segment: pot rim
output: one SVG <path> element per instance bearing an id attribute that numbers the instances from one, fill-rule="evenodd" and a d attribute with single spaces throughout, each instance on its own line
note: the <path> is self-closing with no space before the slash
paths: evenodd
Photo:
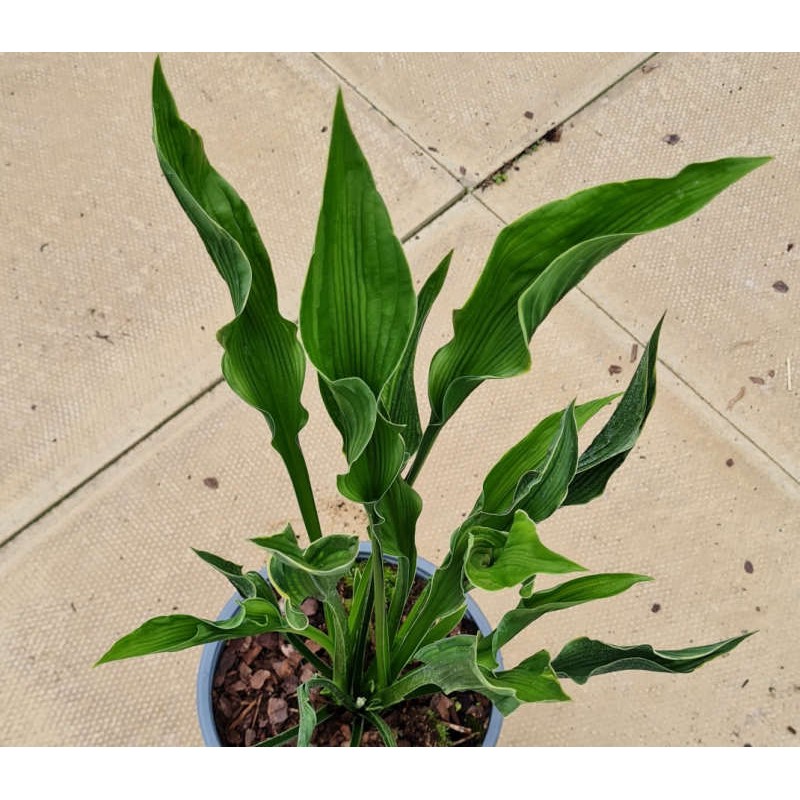
<path id="1" fill-rule="evenodd" d="M 220 657 L 224 641 L 203 645 L 198 671 L 196 690 L 196 704 L 201 731 L 205 746 L 216 747 L 222 746 L 214 719 L 212 700 L 212 684 L 217 662 Z M 492 747 L 497 745 L 503 718 L 496 706 L 492 705 L 488 724 L 482 747 Z M 466 614 L 475 622 L 480 632 L 487 636 L 493 628 L 474 600 L 467 594 L 466 599 L 467 610 Z M 241 596 L 236 592 L 219 613 L 218 620 L 228 620 L 236 612 Z M 437 567 L 418 555 L 415 573 L 430 580 Z M 368 556 L 371 552 L 371 543 L 361 541 L 359 545 L 358 556 Z M 383 559 L 388 563 L 397 563 L 397 559 L 386 554 Z M 497 657 L 499 668 L 503 667 L 502 657 L 498 652 Z"/>

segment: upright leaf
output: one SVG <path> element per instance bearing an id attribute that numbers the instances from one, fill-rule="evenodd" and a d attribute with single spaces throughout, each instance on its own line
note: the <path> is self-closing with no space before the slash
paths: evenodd
<path id="1" fill-rule="evenodd" d="M 524 511 L 533 521 L 537 523 L 551 516 L 561 505 L 566 495 L 578 463 L 578 432 L 573 403 L 564 411 L 558 431 L 538 474 L 528 482 L 513 508 Z"/>
<path id="2" fill-rule="evenodd" d="M 381 400 L 388 418 L 393 422 L 405 426 L 402 432 L 407 458 L 417 451 L 422 434 L 414 381 L 414 367 L 417 348 L 422 329 L 430 311 L 444 284 L 452 255 L 452 250 L 445 257 L 425 282 L 419 293 L 417 301 L 417 311 L 413 330 L 399 365 L 382 391 Z"/>
<path id="3" fill-rule="evenodd" d="M 521 494 L 521 483 L 526 477 L 541 473 L 542 467 L 558 436 L 560 427 L 563 423 L 564 411 L 551 414 L 534 427 L 532 431 L 506 453 L 502 457 L 489 472 L 483 484 L 483 490 L 475 508 L 488 514 L 501 515 L 512 512 Z M 574 408 L 574 414 L 578 430 L 599 411 L 619 396 L 615 394 L 579 405 Z"/>
<path id="4" fill-rule="evenodd" d="M 451 538 L 450 549 L 441 566 L 436 570 L 403 622 L 397 634 L 395 647 L 392 653 L 391 674 L 396 676 L 412 658 L 433 629 L 438 628 L 442 620 L 450 621 L 464 612 L 466 591 L 464 577 L 464 565 L 469 543 L 469 536 L 466 526 L 456 530 Z"/>
<path id="5" fill-rule="evenodd" d="M 564 504 L 568 505 L 586 503 L 603 492 L 611 475 L 624 461 L 636 442 L 653 405 L 656 391 L 656 367 L 658 343 L 663 317 L 656 327 L 641 358 L 633 377 L 612 416 L 579 459 L 576 473 L 570 485 Z"/>
<path id="6" fill-rule="evenodd" d="M 305 423 L 307 415 L 300 403 L 305 364 L 303 352 L 296 335 L 296 326 L 280 315 L 271 264 L 248 208 L 235 191 L 208 162 L 199 134 L 181 120 L 161 68 L 160 61 L 156 60 L 153 78 L 153 137 L 161 167 L 177 198 L 197 230 L 230 291 L 237 318 L 220 330 L 218 337 L 224 348 L 223 371 L 232 388 L 249 403 L 265 413 L 274 434 L 284 430 L 286 437 L 294 437 Z"/>
<path id="7" fill-rule="evenodd" d="M 430 368 L 429 389 L 433 425 L 442 426 L 477 386 L 487 378 L 511 377 L 527 370 L 531 364 L 527 345 L 534 331 L 553 306 L 601 260 L 634 236 L 678 222 L 694 213 L 724 189 L 769 159 L 763 158 L 734 158 L 690 165 L 672 178 L 639 180 L 595 187 L 546 205 L 519 218 L 501 231 L 475 288 L 464 307 L 453 314 L 454 338 L 436 353 Z"/>
<path id="8" fill-rule="evenodd" d="M 363 454 L 378 423 L 377 399 L 400 361 L 414 325 L 416 302 L 411 275 L 400 243 L 394 234 L 387 210 L 377 190 L 368 165 L 349 125 L 340 91 L 337 98 L 333 121 L 330 151 L 315 246 L 302 295 L 300 325 L 305 348 L 326 385 L 326 404 L 343 437 L 345 454 L 351 466 Z M 381 464 L 384 485 L 377 487 L 374 475 L 368 485 L 361 485 L 381 453 L 373 453 L 345 484 L 349 496 L 377 500 L 399 471 Z"/>
<path id="9" fill-rule="evenodd" d="M 410 591 L 417 559 L 417 552 L 415 542 L 416 523 L 422 509 L 422 501 L 418 493 L 406 483 L 402 476 L 398 476 L 377 505 L 377 523 L 373 529 L 380 542 L 383 553 L 396 557 L 398 562 L 395 586 L 392 594 L 387 626 L 391 636 L 395 635 Z"/>
<path id="10" fill-rule="evenodd" d="M 321 535 L 309 483 L 307 470 L 297 440 L 298 433 L 307 421 L 307 413 L 300 401 L 305 371 L 305 355 L 297 337 L 297 327 L 280 315 L 271 263 L 248 208 L 232 187 L 208 162 L 200 135 L 181 120 L 158 59 L 155 63 L 152 91 L 153 113 L 153 138 L 161 168 L 180 204 L 197 230 L 220 274 L 228 285 L 236 317 L 217 332 L 217 338 L 223 348 L 222 372 L 230 387 L 248 403 L 263 413 L 273 434 L 272 444 L 284 459 L 297 493 L 309 535 L 313 539 Z"/>
<path id="11" fill-rule="evenodd" d="M 642 670 L 673 673 L 688 673 L 717 657 L 731 651 L 753 633 L 751 632 L 709 645 L 676 650 L 655 650 L 650 645 L 622 646 L 611 645 L 584 637 L 572 641 L 564 647 L 552 664 L 559 677 L 567 677 L 580 684 L 584 684 L 592 676 L 623 670 Z"/>

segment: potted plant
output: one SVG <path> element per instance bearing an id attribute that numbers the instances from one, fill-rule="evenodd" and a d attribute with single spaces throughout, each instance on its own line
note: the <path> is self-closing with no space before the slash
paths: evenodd
<path id="1" fill-rule="evenodd" d="M 181 120 L 157 59 L 153 79 L 154 140 L 161 168 L 230 290 L 235 317 L 218 332 L 224 377 L 237 394 L 264 415 L 294 488 L 306 532 L 301 540 L 290 527 L 251 540 L 267 554 L 265 571 L 251 571 L 208 552 L 196 553 L 229 580 L 239 595 L 218 622 L 182 614 L 156 617 L 116 642 L 97 663 L 233 640 L 226 663 L 215 683 L 223 686 L 236 656 L 243 689 L 258 691 L 270 683 L 270 669 L 252 670 L 256 658 L 270 647 L 297 671 L 288 698 L 266 699 L 266 722 L 255 744 L 309 744 L 332 719 L 354 745 L 372 739 L 394 746 L 399 732 L 388 722 L 394 709 L 438 693 L 444 710 L 432 721 L 470 730 L 446 718 L 465 692 L 506 716 L 523 703 L 568 700 L 560 680 L 583 683 L 595 675 L 629 668 L 683 674 L 736 647 L 749 633 L 701 647 L 660 651 L 648 645 L 618 646 L 583 637 L 569 641 L 555 657 L 542 650 L 505 670 L 498 658 L 502 647 L 544 614 L 620 593 L 649 577 L 628 573 L 581 575 L 541 590 L 535 576 L 586 572 L 584 567 L 547 547 L 540 538 L 539 525 L 564 505 L 584 504 L 598 496 L 632 449 L 655 400 L 659 321 L 625 392 L 556 409 L 506 452 L 489 472 L 472 509 L 455 528 L 444 563 L 416 582 L 415 526 L 423 504 L 413 485 L 442 428 L 483 380 L 515 376 L 530 368 L 529 341 L 549 310 L 601 260 L 635 236 L 681 221 L 768 158 L 731 158 L 689 165 L 675 176 L 597 186 L 527 213 L 500 232 L 470 298 L 453 316 L 453 338 L 434 355 L 428 376 L 429 422 L 421 424 L 413 377 L 416 347 L 427 316 L 446 279 L 451 254 L 447 254 L 416 295 L 404 253 L 347 118 L 341 92 L 336 98 L 327 171 L 315 243 L 302 295 L 298 327 L 279 313 L 271 264 L 246 204 L 207 161 L 200 136 Z M 300 400 L 308 358 L 315 369 L 324 406 L 341 434 L 348 470 L 336 478 L 339 493 L 365 507 L 367 543 L 354 536 L 322 531 L 298 434 L 308 418 Z M 520 599 L 494 626 L 464 623 L 473 586 L 490 591 L 517 587 Z M 616 400 L 616 409 L 582 453 L 577 434 L 589 419 Z"/>

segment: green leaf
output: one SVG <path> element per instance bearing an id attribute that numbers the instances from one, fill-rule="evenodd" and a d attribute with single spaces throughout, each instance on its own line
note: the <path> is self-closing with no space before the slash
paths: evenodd
<path id="1" fill-rule="evenodd" d="M 269 632 L 287 630 L 287 625 L 274 604 L 258 598 L 251 598 L 242 601 L 234 616 L 228 620 L 212 621 L 182 614 L 156 617 L 146 622 L 134 631 L 120 639 L 98 660 L 97 664 L 155 653 L 179 651 L 193 646 Z"/>
<path id="2" fill-rule="evenodd" d="M 451 538 L 450 549 L 442 565 L 436 570 L 403 622 L 398 632 L 392 654 L 390 676 L 397 676 L 406 664 L 414 657 L 417 650 L 426 639 L 433 628 L 440 625 L 443 620 L 463 610 L 465 603 L 464 564 L 469 542 L 468 534 L 466 528 L 459 528 Z"/>
<path id="3" fill-rule="evenodd" d="M 383 552 L 397 558 L 398 564 L 394 589 L 392 593 L 387 625 L 390 635 L 394 636 L 399 624 L 410 590 L 417 559 L 415 540 L 416 523 L 422 509 L 422 500 L 418 494 L 399 474 L 376 507 L 377 517 L 373 532 L 378 539 Z"/>
<path id="4" fill-rule="evenodd" d="M 567 494 L 568 488 L 577 468 L 578 458 L 578 430 L 574 410 L 574 402 L 563 413 L 560 426 L 539 472 L 534 479 L 528 482 L 521 496 L 515 504 L 515 509 L 524 510 L 532 520 L 537 523 L 547 518 L 559 508 Z"/>
<path id="5" fill-rule="evenodd" d="M 377 190 L 368 165 L 351 129 L 339 91 L 335 108 L 328 165 L 314 251 L 303 291 L 300 320 L 303 341 L 310 358 L 319 371 L 331 381 L 355 376 L 361 378 L 377 397 L 399 362 L 413 327 L 416 303 L 411 276 L 400 242 L 394 234 L 386 208 Z"/>
<path id="6" fill-rule="evenodd" d="M 504 614 L 494 631 L 487 637 L 481 640 L 479 647 L 482 662 L 494 667 L 497 652 L 524 629 L 545 614 L 595 600 L 612 597 L 625 591 L 637 583 L 652 580 L 647 576 L 622 573 L 610 573 L 579 577 L 546 590 L 534 592 L 521 599 L 517 607 Z M 483 655 L 488 653 L 488 658 L 484 661 Z"/>
<path id="7" fill-rule="evenodd" d="M 281 746 L 289 742 L 298 737 L 300 730 L 300 725 L 296 725 L 283 731 L 276 735 L 253 745 L 255 747 L 272 747 Z M 331 705 L 326 705 L 315 711 L 315 723 L 319 724 L 332 717 L 337 709 Z"/>
<path id="8" fill-rule="evenodd" d="M 197 230 L 220 274 L 228 286 L 236 317 L 216 333 L 223 350 L 222 373 L 231 388 L 249 404 L 262 412 L 272 432 L 272 444 L 284 460 L 295 490 L 309 537 L 313 540 L 322 536 L 306 466 L 298 440 L 298 434 L 307 421 L 308 415 L 300 400 L 305 374 L 305 355 L 297 336 L 297 326 L 280 315 L 276 288 L 270 260 L 248 208 L 232 187 L 208 162 L 200 135 L 181 119 L 162 71 L 160 60 L 156 58 L 152 89 L 153 117 L 153 139 L 161 168 L 180 204 Z"/>
<path id="9" fill-rule="evenodd" d="M 534 427 L 532 431 L 506 453 L 502 457 L 489 472 L 483 484 L 483 492 L 475 508 L 489 514 L 503 515 L 513 511 L 516 502 L 522 493 L 520 485 L 524 478 L 532 473 L 540 473 L 548 455 L 553 449 L 564 421 L 564 412 L 560 411 L 551 414 Z M 573 410 L 578 431 L 599 411 L 619 396 L 615 394 L 576 406 Z"/>
<path id="10" fill-rule="evenodd" d="M 442 288 L 447 275 L 452 255 L 451 250 L 428 278 L 419 293 L 417 300 L 417 309 L 414 327 L 399 365 L 382 391 L 381 402 L 386 411 L 386 417 L 393 422 L 404 426 L 402 434 L 405 445 L 407 458 L 414 454 L 419 446 L 422 435 L 414 379 L 414 365 L 420 335 L 431 308 Z"/>
<path id="11" fill-rule="evenodd" d="M 349 473 L 337 475 L 337 488 L 342 495 L 356 502 L 370 504 L 378 502 L 386 493 L 399 475 L 405 459 L 405 450 L 400 426 L 390 423 L 378 412 L 376 419 L 372 437 L 363 451 L 352 464 Z"/>
<path id="12" fill-rule="evenodd" d="M 612 416 L 579 459 L 576 473 L 570 485 L 564 505 L 585 503 L 602 493 L 613 472 L 622 464 L 635 444 L 654 403 L 656 391 L 656 367 L 659 336 L 663 320 L 662 316 L 645 349 L 633 377 Z"/>
<path id="13" fill-rule="evenodd" d="M 513 669 L 493 672 L 481 666 L 477 659 L 477 640 L 475 636 L 458 635 L 435 642 L 420 649 L 416 657 L 422 664 L 385 689 L 375 694 L 367 706 L 373 710 L 387 707 L 403 700 L 413 692 L 429 686 L 437 687 L 446 694 L 458 691 L 477 691 L 489 698 L 503 715 L 507 715 L 524 702 L 561 701 L 570 699 L 560 687 L 557 677 L 550 666 L 550 657 L 544 650 L 526 659 Z"/>
<path id="14" fill-rule="evenodd" d="M 305 357 L 297 336 L 297 327 L 280 315 L 271 263 L 248 208 L 235 191 L 208 162 L 200 135 L 182 121 L 157 58 L 153 78 L 153 138 L 162 170 L 182 207 L 197 230 L 218 270 L 229 287 L 236 317 L 217 333 L 224 350 L 222 370 L 227 381 L 237 394 L 264 414 L 273 432 L 273 445 L 283 454 L 308 419 L 300 401 L 305 369 Z"/>
<path id="15" fill-rule="evenodd" d="M 319 380 L 320 392 L 328 414 L 342 435 L 344 451 L 348 464 L 352 464 L 363 452 L 373 435 L 377 416 L 377 402 L 371 390 L 360 378 L 344 378 L 332 383 L 320 375 Z"/>
<path id="16" fill-rule="evenodd" d="M 298 546 L 296 537 L 290 525 L 279 534 L 251 539 L 253 543 L 271 552 L 273 556 L 292 568 L 316 577 L 339 577 L 354 563 L 358 552 L 358 539 L 357 535 L 330 534 L 302 549 Z"/>
<path id="17" fill-rule="evenodd" d="M 300 684 L 297 689 L 297 696 L 299 715 L 298 738 L 297 747 L 309 747 L 313 732 L 317 722 L 316 712 L 310 701 L 309 697 L 310 687 L 308 682 Z"/>
<path id="18" fill-rule="evenodd" d="M 378 713 L 368 710 L 364 715 L 369 722 L 373 725 L 379 734 L 385 746 L 390 747 L 396 747 L 397 745 L 391 729 Z"/>
<path id="19" fill-rule="evenodd" d="M 241 566 L 208 552 L 192 548 L 195 553 L 204 561 L 209 564 L 226 577 L 236 590 L 243 598 L 247 598 L 256 596 L 256 589 L 251 580 L 243 574 Z"/>
<path id="20" fill-rule="evenodd" d="M 326 388 L 323 393 L 327 408 L 343 437 L 345 454 L 351 465 L 362 455 L 377 423 L 377 399 L 400 361 L 414 325 L 416 302 L 411 275 L 400 242 L 394 234 L 386 208 L 377 190 L 368 165 L 349 125 L 340 91 L 336 100 L 327 170 L 314 250 L 302 294 L 300 324 L 304 345 Z"/>
<path id="21" fill-rule="evenodd" d="M 539 573 L 556 574 L 585 570 L 581 566 L 548 549 L 541 543 L 535 525 L 525 512 L 520 510 L 515 513 L 513 524 L 508 533 L 480 526 L 469 529 L 469 542 L 465 565 L 465 574 L 474 586 L 488 590 L 497 590 L 514 586 Z"/>
<path id="22" fill-rule="evenodd" d="M 475 288 L 464 307 L 454 313 L 454 338 L 436 353 L 430 368 L 429 389 L 433 424 L 441 427 L 484 379 L 509 377 L 522 373 L 530 367 L 528 344 L 534 331 L 553 306 L 604 257 L 635 236 L 672 224 L 695 213 L 718 193 L 770 159 L 762 158 L 734 158 L 690 165 L 672 178 L 638 180 L 595 187 L 546 205 L 519 218 L 501 231 Z"/>
<path id="23" fill-rule="evenodd" d="M 673 673 L 689 673 L 709 661 L 732 650 L 753 633 L 749 632 L 714 644 L 677 650 L 654 650 L 650 645 L 620 646 L 611 645 L 584 637 L 569 642 L 551 664 L 559 676 L 569 678 L 582 685 L 592 676 L 623 670 L 642 670 Z"/>

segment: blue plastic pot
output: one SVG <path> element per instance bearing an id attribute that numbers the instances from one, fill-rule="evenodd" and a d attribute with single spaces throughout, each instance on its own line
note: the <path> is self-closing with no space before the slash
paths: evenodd
<path id="1" fill-rule="evenodd" d="M 216 747 L 222 746 L 214 719 L 212 703 L 212 684 L 218 660 L 221 654 L 224 642 L 217 642 L 203 646 L 198 674 L 196 698 L 199 722 L 205 746 Z M 482 747 L 492 747 L 497 745 L 503 717 L 497 708 L 493 706 L 491 712 L 488 726 Z M 467 617 L 471 618 L 483 634 L 490 634 L 492 627 L 477 605 L 471 598 L 467 597 Z M 432 577 L 436 567 L 428 561 L 418 557 L 416 569 L 417 576 L 428 579 Z M 239 595 L 235 594 L 222 610 L 218 619 L 228 619 L 233 616 L 238 607 Z M 359 547 L 359 556 L 365 558 L 371 553 L 371 544 L 362 542 Z M 392 564 L 396 561 L 388 556 L 384 559 Z M 502 668 L 502 661 L 498 653 L 498 661 Z"/>

